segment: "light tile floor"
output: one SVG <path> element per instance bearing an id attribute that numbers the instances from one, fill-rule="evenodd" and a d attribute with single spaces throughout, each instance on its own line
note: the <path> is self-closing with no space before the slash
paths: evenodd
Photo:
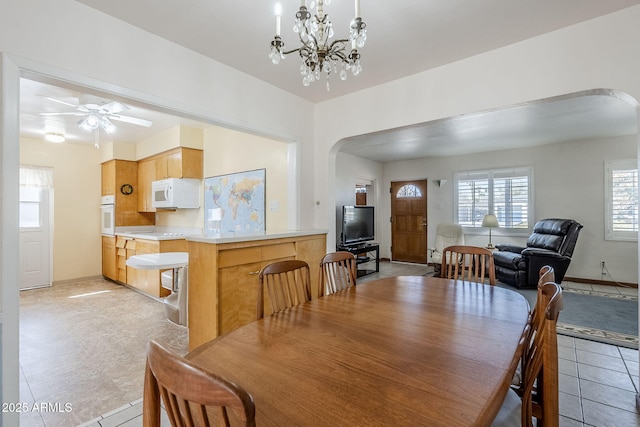
<path id="1" fill-rule="evenodd" d="M 28 350 L 21 346 L 21 365 L 24 380 L 21 384 L 21 395 L 35 389 L 51 400 L 74 402 L 72 412 L 49 417 L 45 414 L 34 414 L 20 419 L 23 426 L 81 425 L 85 427 L 104 427 L 108 426 L 137 427 L 142 425 L 141 381 L 144 361 L 143 343 L 150 338 L 160 339 L 180 353 L 186 352 L 186 331 L 165 320 L 162 304 L 128 289 L 106 281 L 97 281 L 89 287 L 96 293 L 102 286 L 118 295 L 118 299 L 100 303 L 99 311 L 89 299 L 79 298 L 90 303 L 85 308 L 73 307 L 59 307 L 56 299 L 69 293 L 73 285 L 67 285 L 49 290 L 23 292 L 21 299 L 21 338 L 28 340 Z M 640 417 L 635 407 L 635 400 L 639 385 L 639 351 L 566 336 L 559 336 L 560 426 L 640 426 Z M 359 278 L 359 283 L 387 276 L 425 274 L 429 268 L 417 265 L 382 262 L 380 272 Z M 117 350 L 102 354 L 98 348 L 81 359 L 73 355 L 90 346 L 92 335 L 100 342 L 104 335 Z M 594 285 L 562 284 L 604 292 L 637 293 L 637 290 Z M 91 386 L 101 370 L 107 376 L 112 375 L 114 386 L 97 388 Z M 117 310 L 118 305 L 125 304 L 126 294 L 134 300 L 133 307 L 144 307 L 143 312 L 136 315 L 137 310 Z M 78 329 L 79 338 L 76 343 L 60 330 L 62 323 L 66 329 Z M 78 313 L 69 317 L 75 321 L 63 320 L 67 311 L 89 312 L 89 320 Z M 129 346 L 136 348 L 135 354 L 119 357 L 119 353 Z M 75 388 L 79 400 L 63 391 L 68 388 Z M 98 316 L 104 304 L 114 308 Z M 89 416 L 91 401 L 96 402 L 92 410 L 102 412 Z M 38 293 L 38 297 L 23 296 L 29 292 Z M 109 411 L 101 409 L 113 401 Z M 168 337 L 158 336 L 158 330 L 163 331 Z M 57 363 L 69 367 L 57 370 Z M 169 426 L 168 420 L 164 417 L 162 425 Z M 34 401 L 44 398 L 34 396 L 29 397 Z M 78 377 L 86 377 L 88 381 L 78 381 Z M 158 323 L 147 324 L 149 318 Z M 137 334 L 135 325 L 142 331 Z M 45 361 L 55 356 L 55 361 Z"/>
<path id="2" fill-rule="evenodd" d="M 187 353 L 187 329 L 169 322 L 166 318 L 162 302 L 117 284 L 100 278 L 20 292 L 20 399 L 32 408 L 34 404 L 55 404 L 42 411 L 31 410 L 21 415 L 21 425 L 32 427 L 72 426 L 100 418 L 104 414 L 140 399 L 142 394 L 146 345 L 149 339 L 155 339 L 180 354 Z M 65 404 L 71 404 L 70 411 L 66 410 Z"/>

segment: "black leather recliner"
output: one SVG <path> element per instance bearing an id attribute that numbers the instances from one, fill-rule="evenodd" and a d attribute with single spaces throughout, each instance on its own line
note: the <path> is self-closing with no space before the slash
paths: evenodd
<path id="1" fill-rule="evenodd" d="M 554 268 L 556 282 L 561 283 L 570 263 L 579 233 L 583 226 L 574 220 L 566 219 L 543 219 L 536 223 L 527 241 L 527 247 L 500 244 L 496 246 L 497 250 L 493 253 L 497 279 L 505 283 L 521 288 L 533 288 L 537 287 L 540 267 L 548 265 Z"/>

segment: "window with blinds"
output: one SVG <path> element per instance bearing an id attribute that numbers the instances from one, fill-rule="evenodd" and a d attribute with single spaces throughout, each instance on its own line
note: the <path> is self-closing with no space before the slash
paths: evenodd
<path id="1" fill-rule="evenodd" d="M 607 198 L 606 203 L 607 233 L 606 238 L 610 240 L 637 240 L 638 228 L 638 172 L 636 160 L 623 160 L 621 161 L 612 161 L 606 163 L 606 182 L 605 182 Z"/>
<path id="2" fill-rule="evenodd" d="M 512 229 L 528 229 L 530 216 L 532 209 L 531 179 L 532 173 L 532 168 L 486 171 L 461 172 L 454 174 L 454 182 L 456 194 L 456 222 L 464 227 L 475 228 L 481 227 L 484 216 L 488 214 L 496 215 L 501 228 Z"/>

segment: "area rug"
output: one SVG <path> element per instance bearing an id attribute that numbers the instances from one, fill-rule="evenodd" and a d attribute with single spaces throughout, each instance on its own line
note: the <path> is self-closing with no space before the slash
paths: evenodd
<path id="1" fill-rule="evenodd" d="M 587 339 L 629 348 L 638 349 L 638 300 L 637 296 L 603 293 L 573 289 L 563 289 L 564 307 L 560 314 L 557 329 L 558 334 Z"/>

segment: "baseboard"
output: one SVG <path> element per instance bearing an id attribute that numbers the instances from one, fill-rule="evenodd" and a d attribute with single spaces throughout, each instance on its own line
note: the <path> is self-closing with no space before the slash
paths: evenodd
<path id="1" fill-rule="evenodd" d="M 52 282 L 52 286 L 61 285 L 72 284 L 82 282 L 99 279 L 101 279 L 104 277 L 101 275 L 98 275 L 94 276 L 90 276 L 79 278 L 70 279 L 57 281 Z"/>
<path id="2" fill-rule="evenodd" d="M 610 281 L 602 280 L 588 279 L 572 277 L 565 276 L 563 280 L 568 281 L 579 283 L 594 284 L 606 286 L 622 286 L 632 288 L 638 288 L 638 283 L 630 283 Z"/>

